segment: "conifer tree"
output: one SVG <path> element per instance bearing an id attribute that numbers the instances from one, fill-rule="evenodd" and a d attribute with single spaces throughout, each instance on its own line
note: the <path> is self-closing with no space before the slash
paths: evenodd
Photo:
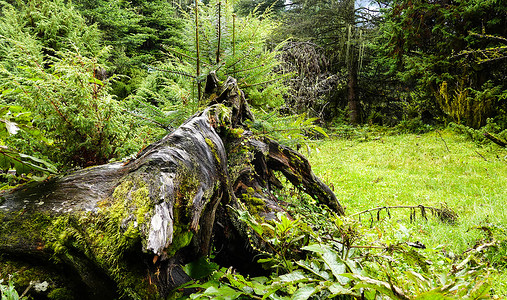
<path id="1" fill-rule="evenodd" d="M 238 17 L 234 12 L 234 1 L 220 1 L 214 0 L 204 5 L 199 2 L 187 11 L 182 11 L 184 26 L 185 45 L 178 47 L 167 45 L 165 49 L 168 57 L 165 61 L 151 67 L 152 72 L 150 76 L 158 78 L 158 86 L 148 86 L 139 93 L 163 96 L 156 102 L 163 102 L 167 105 L 174 104 L 181 99 L 186 103 L 191 102 L 199 104 L 198 84 L 203 84 L 207 74 L 213 70 L 223 80 L 230 76 L 235 77 L 253 105 L 268 108 L 277 107 L 283 103 L 282 96 L 286 88 L 280 83 L 281 75 L 276 72 L 279 64 L 277 57 L 277 48 L 267 44 L 268 37 L 277 25 L 271 18 L 271 14 L 268 10 L 262 14 L 252 13 L 245 17 Z M 157 92 L 161 89 L 173 92 L 163 95 Z M 196 21 L 198 25 L 196 31 Z"/>
<path id="2" fill-rule="evenodd" d="M 114 157 L 124 155 L 121 149 L 128 148 L 127 135 L 133 129 L 129 127 L 129 117 L 123 114 L 119 104 L 110 94 L 110 82 L 113 78 L 103 77 L 104 63 L 110 49 L 100 45 L 100 33 L 95 26 L 89 26 L 71 4 L 60 0 L 49 1 L 30 0 L 16 2 L 16 6 L 2 2 L 2 17 L 0 24 L 0 98 L 2 104 L 19 105 L 32 112 L 34 117 L 33 123 L 51 143 L 27 136 L 14 135 L 7 142 L 24 153 L 37 155 L 50 158 L 61 167 L 84 166 L 103 163 Z"/>

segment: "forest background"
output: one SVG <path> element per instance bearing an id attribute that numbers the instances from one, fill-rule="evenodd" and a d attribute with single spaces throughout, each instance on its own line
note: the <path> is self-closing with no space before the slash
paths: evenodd
<path id="1" fill-rule="evenodd" d="M 232 76 L 237 78 L 251 105 L 260 112 L 258 128 L 280 120 L 303 127 L 314 122 L 319 126 L 331 128 L 345 124 L 393 126 L 411 132 L 425 132 L 436 126 L 453 126 L 471 134 L 482 127 L 505 138 L 507 100 L 505 67 L 506 37 L 506 15 L 504 1 L 377 1 L 358 3 L 350 0 L 332 1 L 257 2 L 253 1 L 170 2 L 166 1 L 3 1 L 0 24 L 0 84 L 2 108 L 2 137 L 4 165 L 18 165 L 18 172 L 23 168 L 47 171 L 55 166 L 61 170 L 98 164 L 131 155 L 177 126 L 202 105 L 202 89 L 207 73 L 214 70 L 221 79 Z M 299 122 L 289 116 L 304 116 Z"/>
<path id="2" fill-rule="evenodd" d="M 399 133 L 421 134 L 448 127 L 479 143 L 487 142 L 483 134 L 487 132 L 503 140 L 507 140 L 507 4 L 500 0 L 401 0 L 356 2 L 352 0 L 264 1 L 165 1 L 79 0 L 73 1 L 10 0 L 1 2 L 0 23 L 0 165 L 4 171 L 0 176 L 4 189 L 31 180 L 42 180 L 51 174 L 128 158 L 176 127 L 206 104 L 203 93 L 206 75 L 213 70 L 222 81 L 229 76 L 236 77 L 258 119 L 249 126 L 258 133 L 269 133 L 298 148 L 325 136 L 389 127 Z"/>

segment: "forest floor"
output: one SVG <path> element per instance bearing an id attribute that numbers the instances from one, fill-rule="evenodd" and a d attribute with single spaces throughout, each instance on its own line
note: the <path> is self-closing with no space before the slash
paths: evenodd
<path id="1" fill-rule="evenodd" d="M 389 209 L 389 215 L 385 209 L 377 216 L 377 211 L 360 215 L 363 223 L 371 222 L 370 226 L 382 228 L 378 232 L 391 232 L 404 235 L 405 240 L 414 242 L 419 241 L 427 247 L 427 251 L 447 251 L 451 257 L 465 252 L 479 242 L 488 239 L 488 231 L 500 232 L 505 239 L 507 228 L 507 150 L 494 144 L 478 145 L 465 137 L 449 130 L 417 134 L 405 134 L 371 133 L 345 137 L 336 136 L 316 144 L 309 157 L 314 172 L 326 183 L 331 186 L 349 216 L 368 209 L 385 206 L 420 205 L 438 207 L 445 205 L 457 213 L 458 217 L 454 224 L 445 223 L 434 217 L 430 217 L 426 220 L 422 219 L 417 209 L 416 222 L 410 221 L 411 209 Z M 497 259 L 507 266 L 507 244 L 504 240 Z M 507 274 L 496 274 L 498 280 L 498 288 L 507 292 Z"/>

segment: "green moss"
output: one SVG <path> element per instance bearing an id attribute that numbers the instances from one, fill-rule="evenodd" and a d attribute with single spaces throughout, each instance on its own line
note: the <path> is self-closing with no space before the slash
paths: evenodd
<path id="1" fill-rule="evenodd" d="M 211 139 L 207 138 L 205 138 L 205 140 L 207 144 L 210 148 L 213 154 L 216 161 L 220 164 L 221 162 L 220 156 L 219 156 L 216 145 L 215 145 Z"/>
<path id="2" fill-rule="evenodd" d="M 53 219 L 50 229 L 45 237 L 46 242 L 53 250 L 57 258 L 65 258 L 72 261 L 74 259 L 68 249 L 76 249 L 85 254 L 87 258 L 103 269 L 116 283 L 122 295 L 126 295 L 130 298 L 149 298 L 153 296 L 153 289 L 157 289 L 145 279 L 146 274 L 134 266 L 126 261 L 125 253 L 138 252 L 141 256 L 141 230 L 148 231 L 148 222 L 151 218 L 150 213 L 154 206 L 150 199 L 147 184 L 141 179 L 133 176 L 123 181 L 114 191 L 112 197 L 101 202 L 98 211 L 94 213 L 85 213 L 61 216 Z"/>
<path id="3" fill-rule="evenodd" d="M 247 187 L 247 194 L 243 194 L 241 199 L 252 216 L 254 216 L 256 220 L 260 220 L 259 212 L 265 212 L 266 208 L 266 205 L 264 200 L 260 198 L 253 196 L 254 192 L 255 192 L 253 188 L 249 187 L 248 189 Z"/>
<path id="4" fill-rule="evenodd" d="M 17 213 L 11 213 L 7 216 L 0 212 L 0 240 L 6 244 L 13 245 L 19 244 L 21 248 L 25 244 L 32 245 L 34 244 L 44 248 L 45 246 L 40 236 L 40 232 L 44 232 L 46 227 L 50 224 L 49 217 L 41 213 L 32 215 L 25 214 L 24 210 L 22 210 Z"/>
<path id="5" fill-rule="evenodd" d="M 174 234 L 172 243 L 168 249 L 168 256 L 172 256 L 179 250 L 189 245 L 192 239 L 193 235 L 193 234 L 188 228 L 188 226 L 176 226 L 174 230 Z"/>
<path id="6" fill-rule="evenodd" d="M 48 297 L 49 299 L 60 300 L 69 299 L 73 299 L 73 297 L 72 293 L 69 289 L 65 288 L 57 288 L 52 290 L 48 293 Z"/>

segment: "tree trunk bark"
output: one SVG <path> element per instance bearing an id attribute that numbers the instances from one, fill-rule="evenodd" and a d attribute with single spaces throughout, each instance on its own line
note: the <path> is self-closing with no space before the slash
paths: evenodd
<path id="1" fill-rule="evenodd" d="M 357 98 L 357 74 L 358 70 L 357 61 L 356 61 L 359 57 L 356 43 L 356 39 L 355 35 L 357 30 L 355 22 L 355 0 L 346 0 L 345 9 L 346 13 L 345 21 L 349 28 L 349 34 L 348 41 L 350 49 L 349 49 L 347 65 L 347 100 L 349 112 L 349 122 L 352 124 L 357 124 L 359 121 L 359 102 Z"/>
<path id="2" fill-rule="evenodd" d="M 359 108 L 359 104 L 357 98 L 356 92 L 357 88 L 357 66 L 355 62 L 351 61 L 348 67 L 347 95 L 349 114 L 349 120 L 351 124 L 357 124 L 359 121 L 359 114 L 358 112 Z"/>
<path id="3" fill-rule="evenodd" d="M 330 189 L 314 175 L 308 162 L 301 154 L 272 140 L 254 136 L 244 124 L 245 120 L 253 118 L 242 92 L 238 89 L 235 79 L 229 78 L 219 87 L 215 74 L 209 74 L 205 92 L 211 103 L 205 110 L 195 115 L 174 131 L 142 151 L 136 159 L 84 169 L 65 176 L 23 186 L 11 191 L 2 192 L 0 200 L 0 277 L 15 273 L 21 288 L 32 280 L 48 281 L 49 289 L 32 297 L 71 299 L 164 299 L 177 287 L 191 279 L 182 270 L 183 265 L 200 257 L 209 255 L 213 246 L 224 249 L 215 257 L 218 262 L 254 273 L 261 269 L 250 262 L 256 253 L 253 249 L 245 249 L 248 239 L 248 228 L 237 219 L 235 211 L 247 209 L 252 214 L 267 220 L 276 219 L 275 213 L 285 209 L 271 191 L 282 186 L 274 171 L 280 171 L 291 182 L 319 201 L 343 215 L 343 209 Z"/>

